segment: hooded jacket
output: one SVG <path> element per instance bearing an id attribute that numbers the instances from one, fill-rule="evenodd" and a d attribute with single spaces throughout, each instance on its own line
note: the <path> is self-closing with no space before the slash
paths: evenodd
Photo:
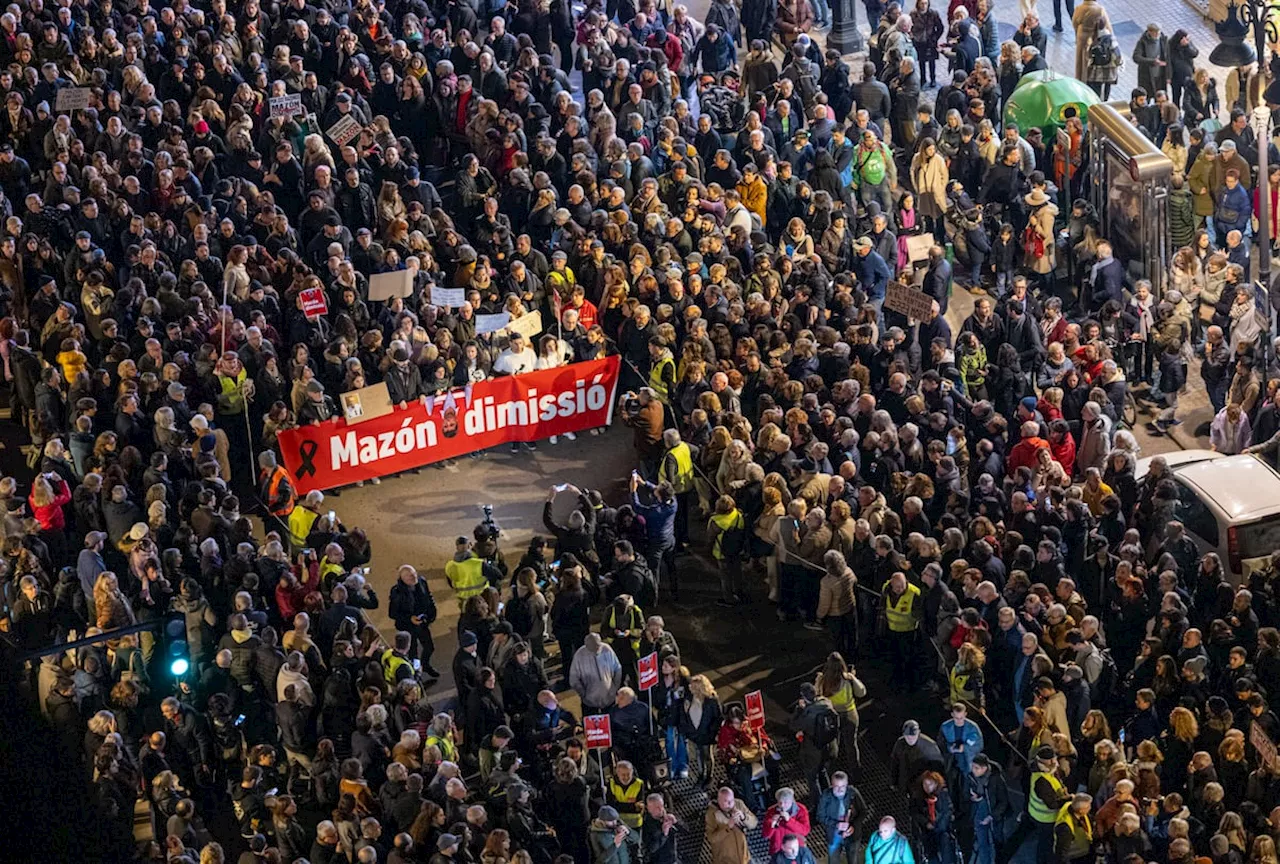
<path id="1" fill-rule="evenodd" d="M 585 645 L 574 654 L 569 673 L 570 686 L 580 695 L 584 704 L 594 707 L 603 707 L 612 704 L 621 685 L 623 669 L 614 650 L 608 644 L 600 644 L 598 650 L 593 650 L 590 645 Z"/>

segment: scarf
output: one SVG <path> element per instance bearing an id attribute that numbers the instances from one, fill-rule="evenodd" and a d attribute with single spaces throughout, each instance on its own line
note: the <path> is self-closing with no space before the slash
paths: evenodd
<path id="1" fill-rule="evenodd" d="M 1248 314 L 1254 310 L 1254 305 L 1250 303 L 1233 303 L 1230 308 L 1229 315 L 1233 325 Z"/>
<path id="2" fill-rule="evenodd" d="M 1138 318 L 1138 334 L 1144 341 L 1154 326 L 1152 310 L 1154 303 L 1154 297 L 1148 296 L 1147 301 L 1141 301 L 1135 296 L 1132 301 L 1132 308 Z"/>

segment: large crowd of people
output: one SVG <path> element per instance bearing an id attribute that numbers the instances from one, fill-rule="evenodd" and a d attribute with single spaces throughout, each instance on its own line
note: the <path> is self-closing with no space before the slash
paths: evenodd
<path id="1" fill-rule="evenodd" d="M 1040 130 L 1002 120 L 1020 77 L 1044 68 L 1048 35 L 1030 2 L 866 3 L 872 48 L 859 69 L 820 45 L 834 13 L 825 0 L 712 0 L 703 22 L 656 0 L 469 2 L 17 3 L 0 14 L 0 375 L 29 469 L 0 480 L 4 514 L 0 639 L 23 653 L 30 703 L 47 717 L 61 763 L 81 767 L 106 861 L 494 864 L 676 864 L 699 830 L 714 864 L 748 864 L 759 842 L 773 862 L 1006 863 L 1020 850 L 1045 862 L 1276 864 L 1280 821 L 1279 722 L 1268 701 L 1280 694 L 1279 557 L 1245 579 L 1189 537 L 1177 488 L 1161 458 L 1137 476 L 1138 441 L 1121 419 L 1134 395 L 1160 408 L 1151 433 L 1169 434 L 1193 364 L 1214 406 L 1213 448 L 1272 459 L 1280 442 L 1280 405 L 1251 284 L 1258 140 L 1247 120 L 1270 69 L 1233 69 L 1221 95 L 1187 34 L 1150 26 L 1124 51 L 1096 0 L 1074 7 L 1075 74 L 1104 96 L 1133 62 L 1132 121 L 1173 161 L 1168 288 L 1159 294 L 1103 235 L 1092 205 L 1081 116 Z M 517 551 L 486 521 L 441 565 L 451 596 L 437 598 L 415 567 L 377 562 L 364 530 L 344 523 L 319 491 L 299 495 L 277 444 L 282 431 L 335 418 L 338 395 L 384 381 L 396 407 L 484 380 L 619 354 L 637 466 L 627 495 L 560 485 L 549 495 L 541 534 Z M 793 713 L 767 720 L 691 671 L 661 613 L 701 567 L 717 573 L 724 615 L 746 606 L 830 635 L 820 675 L 780 698 Z M 909 824 L 871 808 L 858 788 L 860 661 L 891 668 L 886 687 L 934 692 L 951 711 L 934 736 L 909 717 L 887 763 Z M 678 819 L 670 783 L 689 778 L 712 796 L 700 826 Z M 477 332 L 477 314 L 539 315 L 546 325 L 531 337 Z M 458 603 L 457 654 L 435 657 L 438 605 Z M 371 300 L 370 277 L 403 269 L 412 275 L 409 296 Z M 888 283 L 919 284 L 929 311 L 908 319 Z M 956 289 L 975 294 L 974 311 L 953 331 L 947 304 Z M 185 673 L 165 662 L 174 619 L 191 657 Z M 610 750 L 590 749 L 586 716 L 610 717 Z M 642 699 L 641 661 L 655 655 L 657 681 Z M 464 289 L 460 307 L 432 302 L 439 289 Z M 457 697 L 438 698 L 439 665 L 448 669 Z M 381 607 L 394 629 L 370 626 Z M 1001 44 L 996 19 L 1017 27 Z"/>

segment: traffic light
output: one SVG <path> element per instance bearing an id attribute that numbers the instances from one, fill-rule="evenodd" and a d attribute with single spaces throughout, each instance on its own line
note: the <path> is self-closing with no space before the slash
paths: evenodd
<path id="1" fill-rule="evenodd" d="M 164 633 L 165 657 L 168 671 L 176 678 L 181 678 L 189 672 L 191 667 L 189 649 L 187 638 L 185 616 L 183 612 L 171 611 L 166 614 L 164 622 Z"/>

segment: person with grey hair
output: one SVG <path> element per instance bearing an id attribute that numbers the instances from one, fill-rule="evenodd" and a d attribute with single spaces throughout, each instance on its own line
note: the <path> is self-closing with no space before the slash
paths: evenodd
<path id="1" fill-rule="evenodd" d="M 893 135 L 895 143 L 910 149 L 914 144 L 917 134 L 917 119 L 921 87 L 920 80 L 915 61 L 912 57 L 905 56 L 898 62 L 897 73 L 888 83 L 892 100 L 891 107 L 891 118 L 893 125 Z M 904 14 L 900 20 L 907 19 L 908 29 L 910 24 L 909 16 Z"/>
<path id="2" fill-rule="evenodd" d="M 1081 413 L 1081 427 L 1076 456 L 1076 472 L 1083 475 L 1089 467 L 1105 470 L 1106 457 L 1111 448 L 1109 422 L 1098 403 L 1090 400 L 1083 407 Z"/>

